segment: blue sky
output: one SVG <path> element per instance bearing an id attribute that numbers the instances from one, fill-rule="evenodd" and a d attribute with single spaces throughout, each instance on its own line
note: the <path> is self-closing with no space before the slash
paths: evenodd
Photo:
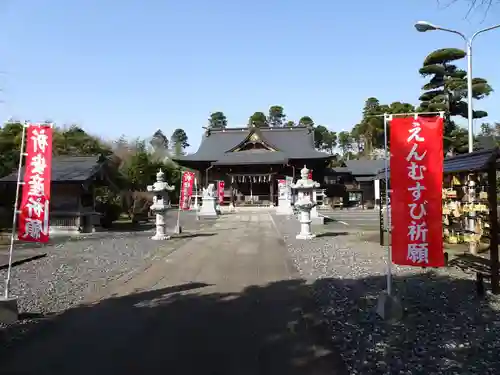
<path id="1" fill-rule="evenodd" d="M 364 100 L 373 95 L 383 102 L 404 101 L 416 103 L 424 80 L 416 73 L 425 56 L 434 49 L 446 47 L 464 47 L 459 36 L 443 32 L 417 33 L 413 27 L 415 21 L 426 20 L 470 34 L 475 30 L 500 22 L 500 7 L 492 9 L 484 22 L 481 13 L 464 20 L 467 7 L 458 4 L 444 10 L 436 0 L 369 0 L 347 1 L 317 0 L 254 0 L 250 1 L 204 0 L 3 0 L 0 5 L 0 15 L 3 27 L 0 36 L 0 85 L 1 91 L 0 119 L 16 118 L 36 121 L 53 120 L 59 124 L 79 123 L 88 131 L 110 139 L 124 134 L 129 137 L 147 137 L 160 127 L 168 136 L 177 126 L 185 129 L 195 150 L 210 112 L 221 110 L 227 115 L 230 126 L 244 125 L 254 111 L 267 111 L 270 105 L 282 105 L 290 119 L 297 120 L 305 114 L 333 130 L 348 130 L 359 120 Z M 486 77 L 500 92 L 499 49 L 500 29 L 480 36 L 475 42 L 474 76 Z M 475 107 L 489 110 L 489 121 L 500 121 L 499 94 L 495 93 Z"/>

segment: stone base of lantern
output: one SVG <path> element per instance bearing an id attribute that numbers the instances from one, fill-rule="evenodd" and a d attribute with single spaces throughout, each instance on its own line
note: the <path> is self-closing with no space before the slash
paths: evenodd
<path id="1" fill-rule="evenodd" d="M 308 214 L 310 213 L 301 212 L 299 217 L 300 219 L 301 229 L 300 234 L 296 235 L 296 239 L 307 240 L 312 239 L 316 237 L 316 235 L 312 233 L 311 229 L 311 225 L 312 223 L 309 217 L 305 217 L 310 215 Z"/>
<path id="2" fill-rule="evenodd" d="M 161 212 L 157 213 L 156 214 L 156 231 L 155 235 L 150 239 L 154 240 L 166 240 L 170 239 L 170 237 L 167 233 L 167 217 L 166 210 L 162 210 Z"/>
<path id="3" fill-rule="evenodd" d="M 298 233 L 300 234 L 296 235 L 296 239 L 304 240 L 308 240 L 312 239 L 316 237 L 316 235 L 312 233 Z"/>
<path id="4" fill-rule="evenodd" d="M 168 240 L 172 237 L 171 236 L 164 234 L 156 234 L 152 237 L 150 238 L 153 240 Z"/>

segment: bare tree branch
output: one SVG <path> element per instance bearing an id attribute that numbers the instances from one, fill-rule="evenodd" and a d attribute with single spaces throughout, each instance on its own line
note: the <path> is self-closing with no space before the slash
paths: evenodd
<path id="1" fill-rule="evenodd" d="M 466 1 L 465 2 L 469 4 L 468 10 L 465 16 L 466 19 L 469 18 L 472 13 L 476 11 L 482 11 L 484 18 L 493 5 L 500 4 L 500 0 L 437 0 L 438 5 L 444 9 L 449 7 L 457 3 Z"/>

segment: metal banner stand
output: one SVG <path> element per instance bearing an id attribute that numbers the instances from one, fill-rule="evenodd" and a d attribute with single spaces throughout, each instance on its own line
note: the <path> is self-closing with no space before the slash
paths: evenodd
<path id="1" fill-rule="evenodd" d="M 180 202 L 179 201 L 178 210 L 177 219 L 177 223 L 175 228 L 175 232 L 176 234 L 180 234 L 182 233 L 182 229 L 180 225 L 180 219 L 182 203 Z"/>
<path id="2" fill-rule="evenodd" d="M 12 225 L 9 253 L 7 273 L 4 286 L 4 294 L 3 298 L 0 298 L 0 323 L 12 323 L 18 320 L 18 306 L 16 297 L 10 297 L 10 287 L 12 268 L 13 258 L 14 238 L 16 234 L 16 230 L 18 215 L 18 211 L 20 191 L 20 187 L 23 183 L 21 180 L 21 173 L 23 158 L 28 154 L 24 153 L 26 130 L 29 125 L 26 121 L 23 126 L 21 139 L 20 154 L 17 172 L 17 180 Z"/>
<path id="3" fill-rule="evenodd" d="M 379 115 L 384 117 L 384 170 L 386 186 L 385 188 L 386 214 L 387 229 L 389 237 L 386 248 L 387 258 L 386 290 L 379 295 L 377 306 L 377 314 L 387 320 L 401 320 L 403 311 L 402 306 L 397 296 L 393 293 L 392 286 L 392 241 L 390 240 L 392 233 L 391 213 L 389 206 L 389 163 L 390 153 L 388 147 L 388 127 L 394 116 L 400 116 L 405 117 L 414 116 L 415 120 L 420 115 L 434 115 L 438 114 L 442 117 L 444 117 L 444 111 L 435 112 L 406 113 L 396 114 L 387 114 Z"/>

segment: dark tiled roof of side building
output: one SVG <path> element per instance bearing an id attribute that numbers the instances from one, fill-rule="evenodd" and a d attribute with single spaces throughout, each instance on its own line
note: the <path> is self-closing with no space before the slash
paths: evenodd
<path id="1" fill-rule="evenodd" d="M 62 156 L 52 158 L 52 169 L 51 182 L 83 182 L 93 177 L 100 169 L 103 163 L 100 156 Z M 17 171 L 0 179 L 0 183 L 8 183 L 17 182 Z M 21 170 L 22 175 L 24 175 L 24 166 Z"/>
<path id="2" fill-rule="evenodd" d="M 351 172 L 353 176 L 373 176 L 378 174 L 381 168 L 382 170 L 385 166 L 385 163 L 383 159 L 372 160 L 364 159 L 359 160 L 349 160 L 344 162 L 346 168 Z"/>
<path id="3" fill-rule="evenodd" d="M 483 171 L 488 167 L 488 164 L 496 160 L 500 159 L 500 151 L 497 147 L 490 149 L 475 151 L 471 153 L 462 154 L 445 158 L 443 164 L 443 172 L 447 173 L 472 172 Z M 385 172 L 383 168 L 379 171 L 379 178 L 385 180 Z M 388 172 L 390 175 L 390 168 Z"/>

